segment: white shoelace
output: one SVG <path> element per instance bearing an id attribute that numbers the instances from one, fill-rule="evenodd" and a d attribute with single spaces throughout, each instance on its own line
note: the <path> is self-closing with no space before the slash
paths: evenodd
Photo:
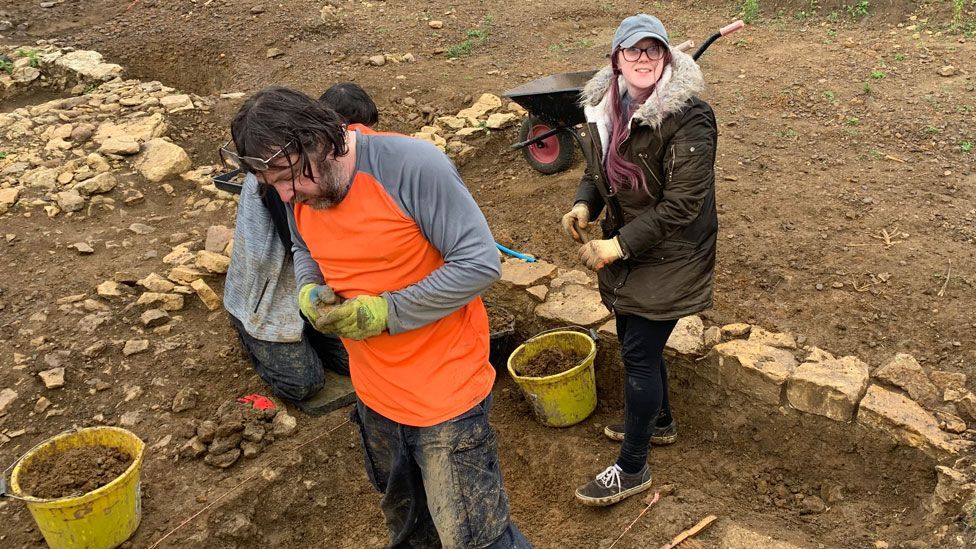
<path id="1" fill-rule="evenodd" d="M 614 464 L 606 469 L 596 477 L 596 480 L 606 488 L 610 488 L 616 485 L 618 493 L 622 490 L 621 477 L 622 470 L 618 465 Z"/>

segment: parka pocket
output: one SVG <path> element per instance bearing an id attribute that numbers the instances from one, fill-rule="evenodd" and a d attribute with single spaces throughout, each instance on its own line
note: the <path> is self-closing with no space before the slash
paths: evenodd
<path id="1" fill-rule="evenodd" d="M 714 165 L 714 143 L 704 138 L 700 140 L 672 142 L 668 148 L 666 155 L 667 169 L 667 184 L 699 180 L 704 181 L 713 179 Z"/>

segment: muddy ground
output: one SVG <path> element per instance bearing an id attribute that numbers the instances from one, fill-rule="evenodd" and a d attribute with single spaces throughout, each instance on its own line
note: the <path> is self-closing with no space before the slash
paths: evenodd
<path id="1" fill-rule="evenodd" d="M 721 132 L 717 168 L 720 238 L 715 303 L 706 323 L 751 322 L 797 334 L 805 344 L 859 356 L 875 368 L 898 352 L 910 352 L 928 369 L 972 374 L 976 359 L 976 152 L 973 5 L 953 29 L 951 2 L 870 2 L 863 18 L 843 2 L 761 1 L 759 18 L 745 30 L 715 44 L 701 60 Z M 271 83 L 289 84 L 316 96 L 335 81 L 354 79 L 377 98 L 383 129 L 411 132 L 438 115 L 454 114 L 483 92 L 498 93 L 543 75 L 601 67 L 616 22 L 642 9 L 661 15 L 674 40 L 700 39 L 736 16 L 738 5 L 707 2 L 429 2 L 332 2 L 334 17 L 322 23 L 320 1 L 196 0 L 68 0 L 43 9 L 37 2 L 6 2 L 0 8 L 14 28 L 1 32 L 5 44 L 26 44 L 41 38 L 100 51 L 134 76 L 202 95 L 253 91 Z M 381 546 L 385 539 L 377 496 L 366 481 L 354 430 L 341 411 L 316 419 L 300 417 L 299 433 L 256 459 L 223 472 L 171 454 L 188 421 L 208 418 L 222 401 L 265 389 L 248 367 L 221 312 L 208 313 L 198 301 L 187 308 L 163 352 L 122 358 L 120 352 L 84 360 L 75 352 L 64 390 L 20 389 L 46 395 L 64 414 L 47 417 L 21 405 L 0 418 L 0 428 L 25 432 L 0 448 L 3 466 L 37 442 L 72 426 L 115 423 L 124 412 L 140 411 L 144 419 L 133 428 L 150 446 L 164 442 L 145 463 L 143 521 L 132 545 L 147 547 L 179 527 L 161 546 Z M 675 382 L 675 408 L 683 432 L 677 445 L 652 452 L 657 488 L 669 494 L 622 539 L 618 548 L 661 544 L 710 513 L 721 521 L 699 538 L 707 546 L 873 547 L 882 540 L 894 547 L 957 546 L 965 535 L 950 517 L 943 528 L 923 522 L 920 504 L 936 484 L 931 463 L 913 453 L 851 429 L 712 395 L 689 375 Z M 88 291 L 120 270 L 150 273 L 182 235 L 203 235 L 211 224 L 233 224 L 228 210 L 198 211 L 186 202 L 193 185 L 175 180 L 173 193 L 147 185 L 144 203 L 124 210 L 67 218 L 4 216 L 0 233 L 17 235 L 4 245 L 0 263 L 0 376 L 11 376 L 12 352 L 25 354 L 40 365 L 54 351 L 88 346 L 53 304 L 58 297 Z M 538 426 L 511 380 L 501 375 L 492 412 L 515 520 L 531 540 L 543 547 L 607 547 L 645 506 L 636 499 L 606 510 L 584 509 L 573 502 L 572 489 L 612 461 L 616 446 L 601 436 L 602 425 L 620 415 L 618 404 L 606 401 L 585 423 L 558 432 Z M 483 139 L 477 156 L 460 170 L 499 240 L 565 267 L 576 267 L 575 248 L 560 232 L 558 220 L 570 202 L 583 165 L 553 176 L 540 176 L 507 146 L 517 138 L 514 129 Z M 172 136 L 199 165 L 213 164 L 236 104 L 222 101 L 214 111 L 174 114 Z M 20 503 L 0 502 L 1 542 L 9 547 L 36 546 L 41 539 Z M 114 347 L 133 335 L 130 310 L 96 334 Z M 175 392 L 189 385 L 201 393 L 198 406 L 179 415 L 168 412 Z M 65 248 L 79 240 L 129 242 L 84 258 Z M 383 53 L 413 53 L 417 62 L 367 66 L 360 58 Z M 132 221 L 149 222 L 158 230 L 153 236 L 122 233 Z M 468 55 L 452 61 L 445 52 L 470 40 L 477 30 Z M 536 328 L 515 310 L 523 337 Z M 138 399 L 124 399 L 133 385 L 145 388 Z M 92 389 L 95 378 L 112 382 L 107 390 Z M 183 527 L 184 519 L 213 504 Z M 811 496 L 829 504 L 819 510 Z M 0 104 L 4 112 L 23 105 Z"/>

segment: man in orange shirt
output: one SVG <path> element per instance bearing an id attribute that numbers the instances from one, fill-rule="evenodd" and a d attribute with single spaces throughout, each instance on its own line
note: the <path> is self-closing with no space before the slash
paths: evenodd
<path id="1" fill-rule="evenodd" d="M 358 400 L 353 416 L 360 428 L 368 478 L 383 495 L 381 504 L 391 536 L 390 547 L 530 547 L 518 528 L 511 522 L 497 458 L 496 436 L 487 419 L 495 373 L 488 361 L 489 339 L 486 309 L 478 295 L 500 277 L 499 260 L 488 225 L 450 160 L 430 143 L 394 134 L 368 134 L 347 130 L 334 112 L 300 93 L 284 88 L 267 88 L 247 100 L 233 120 L 232 133 L 239 163 L 294 206 L 290 214 L 300 309 L 320 331 L 338 334 L 348 351 L 351 376 Z M 343 303 L 326 311 L 320 307 L 333 292 Z"/>

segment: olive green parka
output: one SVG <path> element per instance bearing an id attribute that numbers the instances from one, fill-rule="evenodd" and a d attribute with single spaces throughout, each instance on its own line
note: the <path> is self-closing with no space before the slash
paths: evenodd
<path id="1" fill-rule="evenodd" d="M 581 132 L 581 143 L 588 167 L 578 189 L 575 201 L 588 204 L 592 222 L 606 209 L 601 225 L 605 238 L 616 236 L 626 257 L 605 266 L 598 274 L 603 303 L 614 313 L 636 315 L 653 320 L 676 319 L 711 307 L 718 223 L 716 210 L 714 168 L 717 140 L 717 128 L 714 113 L 708 104 L 697 97 L 705 89 L 701 69 L 689 55 L 672 49 L 672 62 L 663 72 L 656 91 L 635 112 L 630 121 L 630 136 L 620 145 L 621 156 L 642 169 L 648 190 L 623 190 L 614 194 L 607 182 L 604 160 L 610 137 L 609 94 L 612 71 L 609 66 L 599 71 L 586 85 L 581 95 L 588 126 Z M 619 90 L 625 90 L 623 78 L 619 77 Z"/>

